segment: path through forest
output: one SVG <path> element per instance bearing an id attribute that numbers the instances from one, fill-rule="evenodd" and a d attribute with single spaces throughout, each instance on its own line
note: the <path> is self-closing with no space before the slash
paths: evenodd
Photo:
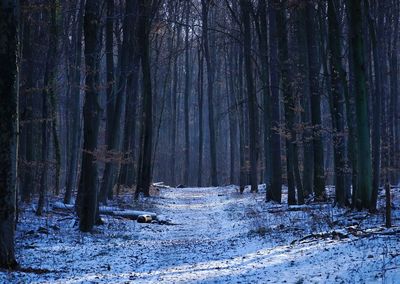
<path id="1" fill-rule="evenodd" d="M 35 217 L 31 208 L 23 208 L 21 225 L 17 229 L 17 253 L 23 267 L 38 268 L 51 271 L 43 274 L 25 273 L 0 273 L 0 282 L 23 283 L 205 283 L 276 283 L 285 281 L 289 283 L 393 283 L 400 278 L 400 240 L 399 235 L 377 235 L 358 237 L 350 234 L 351 228 L 364 232 L 363 222 L 369 217 L 368 226 L 381 231 L 376 225 L 382 222 L 380 216 L 367 217 L 367 213 L 335 209 L 329 203 L 305 207 L 291 207 L 290 211 L 286 205 L 264 203 L 264 190 L 257 194 L 246 193 L 241 196 L 233 186 L 216 188 L 161 189 L 160 195 L 143 200 L 136 208 L 155 211 L 166 224 L 140 224 L 135 221 L 106 216 L 106 223 L 91 234 L 79 233 L 72 213 L 52 211 L 49 204 L 47 215 L 41 218 Z M 132 202 L 129 196 L 115 204 L 123 207 Z M 351 227 L 345 222 L 359 222 L 357 227 Z M 345 226 L 349 229 L 339 229 Z"/>

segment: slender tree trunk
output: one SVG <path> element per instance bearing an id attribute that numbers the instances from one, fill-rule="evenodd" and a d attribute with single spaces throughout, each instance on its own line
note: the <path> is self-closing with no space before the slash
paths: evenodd
<path id="1" fill-rule="evenodd" d="M 294 112 L 295 106 L 295 99 L 292 92 L 289 75 L 289 62 L 287 33 L 286 20 L 286 8 L 284 4 L 278 3 L 279 4 L 276 16 L 278 40 L 278 54 L 280 66 L 281 85 L 284 101 L 286 128 L 286 154 L 287 168 L 288 190 L 288 204 L 296 204 L 295 181 L 295 161 L 296 163 L 295 154 L 296 132 L 294 129 L 294 122 L 295 116 Z"/>
<path id="2" fill-rule="evenodd" d="M 322 128 L 323 130 L 321 112 L 321 95 L 319 82 L 320 78 L 320 68 L 321 66 L 319 60 L 319 51 L 317 37 L 317 29 L 316 27 L 317 23 L 316 18 L 317 16 L 312 3 L 308 2 L 306 8 L 306 22 L 308 54 L 309 76 L 311 100 L 311 116 L 313 132 L 313 148 L 314 170 L 313 181 L 314 185 L 313 187 L 317 200 L 325 200 L 326 197 L 325 192 L 325 181 L 324 158 L 324 151 L 322 137 Z"/>
<path id="3" fill-rule="evenodd" d="M 335 177 L 336 202 L 342 206 L 346 205 L 345 186 L 345 172 L 344 174 L 345 164 L 344 125 L 344 106 L 343 102 L 344 98 L 342 91 L 345 88 L 341 85 L 340 74 L 342 67 L 340 61 L 341 56 L 340 53 L 339 28 L 333 0 L 328 0 L 328 18 L 329 40 L 329 48 L 331 87 L 330 107 L 331 109 L 333 136 L 334 157 Z"/>
<path id="4" fill-rule="evenodd" d="M 368 25 L 372 48 L 374 68 L 375 79 L 374 83 L 374 90 L 372 99 L 374 107 L 373 110 L 372 155 L 373 181 L 371 200 L 371 210 L 375 211 L 376 209 L 378 195 L 378 191 L 380 183 L 380 176 L 381 144 L 381 106 L 382 96 L 384 96 L 384 91 L 382 87 L 382 75 L 378 51 L 377 32 L 376 25 L 370 13 L 369 1 L 365 1 L 366 5 L 366 13 L 368 17 Z M 380 20 L 379 22 L 381 25 L 382 23 Z"/>
<path id="5" fill-rule="evenodd" d="M 198 60 L 199 64 L 198 71 L 198 99 L 199 119 L 199 123 L 198 127 L 199 129 L 199 142 L 198 151 L 199 155 L 198 160 L 198 176 L 197 185 L 200 187 L 202 184 L 202 175 L 203 167 L 202 169 L 203 161 L 203 139 L 204 141 L 203 135 L 204 137 L 203 130 L 203 100 L 204 94 L 203 90 L 204 76 L 204 59 L 203 54 L 201 51 L 201 47 L 199 47 L 198 50 Z"/>
<path id="6" fill-rule="evenodd" d="M 34 158 L 33 127 L 34 129 L 33 116 L 33 95 L 31 92 L 34 82 L 33 77 L 34 73 L 33 68 L 34 64 L 33 64 L 31 40 L 31 36 L 33 32 L 29 19 L 26 13 L 22 13 L 23 34 L 22 43 L 22 60 L 26 66 L 22 66 L 22 70 L 25 70 L 26 74 L 25 81 L 25 85 L 23 88 L 24 97 L 26 97 L 26 109 L 23 110 L 25 123 L 21 130 L 26 136 L 24 145 L 22 145 L 23 141 L 21 139 L 21 144 L 25 149 L 25 159 L 26 167 L 23 176 L 22 183 L 20 187 L 20 192 L 22 201 L 28 203 L 30 202 L 32 192 L 34 188 L 32 187 L 34 175 L 34 172 L 31 164 Z M 21 5 L 25 4 L 24 0 Z"/>
<path id="7" fill-rule="evenodd" d="M 44 90 L 42 94 L 42 117 L 43 121 L 42 128 L 42 170 L 38 206 L 36 212 L 39 217 L 42 213 L 45 201 L 45 197 L 48 185 L 48 167 L 49 135 L 49 122 L 55 124 L 56 116 L 54 111 L 50 111 L 50 107 L 55 107 L 55 105 L 50 102 L 55 100 L 54 88 L 55 66 L 57 51 L 57 37 L 56 14 L 55 0 L 51 0 L 48 4 L 51 6 L 49 15 L 50 21 L 50 25 L 49 29 L 50 31 L 45 71 L 44 76 Z M 59 175 L 56 175 L 56 185 L 59 185 Z M 55 149 L 59 150 L 59 145 L 55 143 Z M 57 174 L 59 174 L 59 163 L 57 163 Z M 59 152 L 56 155 L 59 161 Z M 52 113 L 52 117 L 48 116 Z M 56 137 L 58 135 L 52 135 Z"/>
<path id="8" fill-rule="evenodd" d="M 190 57 L 189 34 L 189 26 L 190 8 L 190 4 L 187 0 L 186 7 L 186 18 L 185 23 L 186 21 L 185 34 L 185 79 L 184 102 L 184 111 L 185 137 L 184 160 L 184 184 L 188 186 L 189 180 L 189 176 L 190 166 L 189 162 L 190 146 L 189 121 L 189 100 L 191 85 L 191 78 Z"/>
<path id="9" fill-rule="evenodd" d="M 135 50 L 134 53 L 134 57 L 132 66 L 132 70 L 128 76 L 127 81 L 127 86 L 126 93 L 127 101 L 125 105 L 125 120 L 124 124 L 123 145 L 123 150 L 127 158 L 126 163 L 122 165 L 119 176 L 119 185 L 124 184 L 129 187 L 133 187 L 135 176 L 135 169 L 134 165 L 135 159 L 136 126 L 136 110 L 138 107 L 139 76 L 140 62 L 140 58 Z"/>
<path id="10" fill-rule="evenodd" d="M 173 81 L 172 98 L 172 115 L 171 122 L 172 126 L 171 137 L 171 141 L 170 141 L 172 149 L 170 155 L 171 158 L 170 163 L 171 177 L 172 185 L 176 185 L 176 143 L 177 137 L 176 139 L 177 133 L 177 104 L 178 90 L 179 74 L 178 65 L 179 57 L 177 54 L 175 57 L 174 64 L 173 77 L 174 77 Z M 181 27 L 178 25 L 176 33 L 176 41 L 177 39 L 176 48 L 179 49 L 180 47 L 180 43 Z"/>
<path id="11" fill-rule="evenodd" d="M 271 119 L 271 106 L 270 83 L 269 73 L 270 71 L 269 65 L 268 46 L 268 36 L 267 13 L 267 5 L 265 0 L 260 0 L 258 9 L 259 17 L 258 31 L 259 39 L 260 58 L 262 71 L 261 76 L 262 85 L 263 93 L 263 111 L 264 141 L 264 172 L 265 170 L 264 180 L 267 186 L 267 191 L 270 191 L 271 181 L 272 164 L 271 161 L 271 126 L 272 128 Z"/>
<path id="12" fill-rule="evenodd" d="M 152 89 L 150 63 L 150 41 L 149 36 L 151 25 L 150 19 L 151 5 L 147 0 L 139 0 L 138 7 L 138 48 L 141 59 L 141 64 L 143 76 L 143 105 L 142 116 L 140 145 L 138 169 L 138 178 L 137 187 L 135 193 L 135 199 L 138 199 L 140 191 L 146 196 L 150 196 L 151 172 L 152 150 L 153 145 L 152 140 L 152 126 L 153 122 L 152 105 Z"/>
<path id="13" fill-rule="evenodd" d="M 236 158 L 237 148 L 237 126 L 238 122 L 237 117 L 236 94 L 234 79 L 234 58 L 235 60 L 234 51 L 234 47 L 230 47 L 229 52 L 227 52 L 227 56 L 226 61 L 228 61 L 226 66 L 227 70 L 226 71 L 227 81 L 229 81 L 228 85 L 229 89 L 227 96 L 228 101 L 229 117 L 229 124 L 230 146 L 230 183 L 235 185 L 236 177 L 235 170 L 236 166 L 236 162 L 237 156 Z"/>
<path id="14" fill-rule="evenodd" d="M 245 69 L 247 88 L 248 114 L 249 123 L 250 145 L 250 174 L 251 192 L 258 192 L 258 184 L 257 167 L 258 161 L 257 148 L 258 120 L 257 99 L 254 87 L 253 76 L 251 53 L 251 27 L 250 22 L 251 2 L 248 0 L 241 0 L 240 2 L 243 26 L 244 30 L 243 36 Z"/>
<path id="15" fill-rule="evenodd" d="M 128 74 L 131 67 L 133 58 L 130 54 L 134 47 L 134 41 L 132 38 L 134 32 L 135 20 L 136 16 L 135 13 L 136 9 L 134 1 L 128 1 L 125 9 L 126 9 L 123 27 L 124 28 L 123 35 L 122 50 L 119 79 L 117 85 L 115 102 L 115 106 L 111 112 L 107 108 L 107 113 L 112 115 L 108 120 L 111 125 L 108 130 L 111 131 L 106 136 L 108 137 L 107 146 L 108 151 L 119 151 L 121 142 L 120 144 L 122 133 L 121 128 L 121 119 L 126 99 L 126 83 Z M 117 160 L 106 163 L 101 186 L 99 200 L 102 202 L 106 202 L 107 196 L 112 197 L 112 189 L 115 181 L 116 167 Z"/>
<path id="16" fill-rule="evenodd" d="M 16 212 L 16 184 L 18 153 L 18 138 L 17 134 L 18 112 L 18 93 L 14 90 L 15 77 L 17 70 L 16 62 L 17 40 L 17 22 L 14 1 L 0 1 L 0 31 L 1 35 L 0 46 L 0 99 L 1 103 L 0 112 L 0 213 L 0 268 L 13 269 L 19 266 L 15 258 L 14 243 Z"/>
<path id="17" fill-rule="evenodd" d="M 272 200 L 280 203 L 282 196 L 282 174 L 281 157 L 280 116 L 279 80 L 278 73 L 279 68 L 278 51 L 278 35 L 276 17 L 277 12 L 274 1 L 269 8 L 268 16 L 269 20 L 269 37 L 270 35 L 269 46 L 270 72 L 269 71 L 270 83 L 270 99 L 271 105 L 270 109 L 271 115 L 271 144 L 270 148 L 271 166 L 271 183 L 270 190 L 267 190 L 266 201 Z"/>
<path id="18" fill-rule="evenodd" d="M 80 113 L 81 105 L 81 90 L 80 86 L 81 82 L 81 78 L 82 44 L 83 22 L 85 0 L 80 0 L 76 26 L 76 31 L 73 38 L 74 47 L 74 57 L 70 63 L 72 66 L 72 80 L 70 88 L 71 102 L 72 100 L 71 106 L 72 126 L 71 130 L 72 134 L 71 141 L 71 150 L 66 181 L 66 186 L 64 198 L 64 203 L 71 203 L 72 195 L 73 191 L 77 186 L 78 166 L 81 149 L 80 137 L 81 137 L 81 117 Z"/>
<path id="19" fill-rule="evenodd" d="M 211 183 L 213 187 L 218 185 L 217 171 L 216 150 L 216 138 L 215 129 L 214 114 L 213 97 L 214 87 L 215 71 L 209 49 L 210 49 L 209 38 L 208 17 L 211 0 L 202 0 L 202 19 L 203 23 L 202 34 L 204 53 L 207 69 L 207 81 L 208 113 L 210 140 L 210 163 Z"/>
<path id="20" fill-rule="evenodd" d="M 302 130 L 303 156 L 303 172 L 302 170 L 304 196 L 307 196 L 313 192 L 314 163 L 313 134 L 311 118 L 311 92 L 310 69 L 309 49 L 307 23 L 306 25 L 307 17 L 306 11 L 311 7 L 307 7 L 305 3 L 297 7 L 296 16 L 297 34 L 296 32 L 298 55 L 298 65 L 299 71 L 297 77 L 300 95 Z M 299 204 L 304 204 L 304 197 L 299 191 L 298 194 L 298 200 Z M 318 80 L 318 73 L 314 75 L 316 75 Z M 317 57 L 316 54 L 311 56 Z"/>

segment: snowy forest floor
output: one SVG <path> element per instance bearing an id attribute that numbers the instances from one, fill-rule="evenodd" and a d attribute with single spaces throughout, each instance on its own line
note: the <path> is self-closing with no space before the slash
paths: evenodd
<path id="1" fill-rule="evenodd" d="M 135 221 L 113 216 L 104 216 L 105 224 L 96 228 L 93 233 L 79 233 L 74 212 L 52 210 L 50 203 L 44 217 L 36 217 L 31 206 L 20 207 L 20 220 L 16 235 L 16 251 L 19 261 L 25 272 L 0 272 L 0 283 L 400 283 L 400 235 L 399 230 L 400 218 L 400 189 L 393 189 L 393 229 L 384 229 L 384 210 L 382 206 L 377 214 L 372 215 L 368 213 L 336 208 L 330 203 L 324 203 L 289 207 L 285 204 L 264 203 L 265 191 L 261 186 L 259 193 L 253 194 L 246 192 L 241 196 L 233 186 L 214 188 L 165 188 L 156 196 L 144 199 L 135 205 L 130 194 L 119 198 L 111 205 L 155 212 L 168 224 L 142 224 Z M 379 202 L 384 202 L 382 195 Z"/>

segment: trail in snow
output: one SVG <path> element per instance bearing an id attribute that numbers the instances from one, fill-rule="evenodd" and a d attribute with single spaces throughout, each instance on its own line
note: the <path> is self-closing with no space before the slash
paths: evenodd
<path id="1" fill-rule="evenodd" d="M 297 211 L 288 211 L 286 205 L 264 203 L 264 193 L 240 195 L 235 188 L 230 186 L 217 188 L 162 189 L 159 196 L 146 199 L 134 209 L 155 211 L 175 225 L 141 224 L 128 220 L 106 216 L 106 223 L 90 235 L 78 232 L 72 213 L 66 216 L 49 211 L 46 217 L 36 218 L 30 208 L 24 208 L 17 232 L 17 254 L 23 267 L 49 269 L 50 273 L 41 274 L 0 272 L 0 282 L 19 283 L 269 283 L 400 283 L 400 235 L 363 237 L 351 237 L 345 239 L 325 238 L 312 238 L 303 242 L 292 242 L 310 234 L 338 230 L 356 221 L 358 229 L 374 228 L 384 223 L 381 215 L 369 216 L 364 212 L 359 213 L 333 208 L 329 204 L 315 205 Z M 129 198 L 116 204 L 121 206 L 133 203 Z M 398 222 L 399 213 L 395 211 L 394 221 Z"/>

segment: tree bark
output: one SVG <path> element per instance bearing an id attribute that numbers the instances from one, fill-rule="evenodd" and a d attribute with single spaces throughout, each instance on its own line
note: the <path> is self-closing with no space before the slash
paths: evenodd
<path id="1" fill-rule="evenodd" d="M 295 163 L 297 162 L 296 153 L 296 145 L 295 147 L 297 133 L 294 129 L 295 112 L 294 114 L 295 104 L 295 99 L 292 92 L 289 75 L 289 61 L 286 16 L 286 9 L 285 4 L 281 3 L 277 3 L 279 6 L 276 17 L 277 24 L 278 44 L 278 55 L 280 66 L 280 78 L 284 104 L 286 128 L 286 154 L 287 168 L 288 190 L 288 205 L 296 204 L 296 192 L 295 188 L 296 184 L 295 179 L 297 179 L 296 175 L 297 173 Z M 302 186 L 297 183 L 298 189 Z"/>
<path id="2" fill-rule="evenodd" d="M 64 202 L 69 204 L 71 202 L 73 190 L 77 188 L 78 167 L 81 148 L 81 114 L 81 90 L 80 86 L 81 82 L 82 40 L 84 11 L 85 7 L 85 0 L 80 0 L 76 26 L 76 32 L 73 34 L 74 54 L 72 59 L 70 59 L 70 63 L 72 66 L 72 78 L 70 87 L 71 105 L 72 126 L 71 128 L 72 136 L 71 138 L 70 155 L 68 167 L 68 171 L 66 177 L 66 185 L 64 198 Z"/>
<path id="3" fill-rule="evenodd" d="M 138 51 L 140 55 L 143 79 L 143 105 L 141 123 L 141 132 L 139 156 L 138 171 L 137 178 L 138 176 L 137 187 L 135 193 L 135 199 L 138 199 L 140 191 L 146 196 L 150 195 L 151 174 L 152 150 L 153 146 L 152 139 L 152 126 L 153 122 L 152 105 L 152 89 L 150 63 L 150 41 L 149 36 L 151 25 L 150 16 L 151 6 L 148 0 L 139 0 L 138 5 Z"/>
<path id="4" fill-rule="evenodd" d="M 202 0 L 202 21 L 203 25 L 202 30 L 202 35 L 204 52 L 204 56 L 206 61 L 207 71 L 207 88 L 208 108 L 208 112 L 210 143 L 210 163 L 211 185 L 216 187 L 218 184 L 217 171 L 216 148 L 216 136 L 215 131 L 214 112 L 213 97 L 214 89 L 215 71 L 212 59 L 210 55 L 209 30 L 208 24 L 209 26 L 208 17 L 211 0 Z"/>
<path id="5" fill-rule="evenodd" d="M 243 28 L 243 37 L 245 69 L 247 89 L 247 93 L 248 111 L 250 142 L 249 148 L 250 154 L 250 176 L 251 192 L 258 192 L 258 176 L 257 172 L 258 156 L 257 152 L 258 148 L 257 144 L 258 124 L 258 116 L 257 99 L 254 87 L 253 76 L 251 53 L 251 27 L 250 22 L 251 2 L 248 0 L 241 0 L 240 4 L 242 16 Z"/>
<path id="6" fill-rule="evenodd" d="M 340 74 L 342 67 L 341 63 L 339 28 L 337 20 L 337 15 L 335 9 L 333 0 L 328 0 L 328 19 L 329 41 L 330 76 L 331 82 L 331 90 L 330 105 L 332 120 L 333 138 L 334 156 L 335 180 L 336 202 L 342 206 L 346 205 L 345 186 L 345 175 L 344 171 L 345 167 L 345 156 L 344 133 L 344 105 L 343 103 L 344 97 L 342 92 L 344 88 L 341 84 Z"/>
<path id="7" fill-rule="evenodd" d="M 360 208 L 370 208 L 371 203 L 372 185 L 372 171 L 370 139 L 370 129 L 369 124 L 366 85 L 366 79 L 364 57 L 364 48 L 362 28 L 362 21 L 361 0 L 354 0 L 349 2 L 350 25 L 352 52 L 353 50 L 354 80 L 355 78 L 354 84 L 356 111 L 358 155 L 358 189 L 356 193 L 356 206 Z"/>
<path id="8" fill-rule="evenodd" d="M 313 149 L 314 163 L 313 188 L 317 199 L 321 200 L 325 200 L 326 196 L 325 191 L 325 180 L 324 157 L 324 151 L 322 137 L 322 131 L 323 129 L 321 113 L 321 95 L 319 82 L 320 78 L 320 69 L 319 52 L 317 37 L 317 31 L 316 27 L 317 25 L 315 8 L 313 6 L 309 1 L 306 8 L 306 22 L 308 53 L 309 76 L 308 80 L 310 81 L 311 107 L 311 116 L 313 132 Z"/>
<path id="9" fill-rule="evenodd" d="M 271 200 L 276 202 L 281 203 L 282 193 L 282 175 L 281 156 L 280 115 L 279 77 L 278 43 L 277 25 L 276 18 L 277 11 L 275 6 L 276 2 L 271 2 L 268 13 L 269 23 L 269 37 L 270 35 L 269 46 L 270 72 L 269 71 L 270 82 L 271 120 L 271 144 L 270 148 L 271 166 L 271 184 L 270 188 L 267 192 L 266 200 L 269 201 Z"/>
<path id="10" fill-rule="evenodd" d="M 85 100 L 83 109 L 84 127 L 84 131 L 82 161 L 82 168 L 79 185 L 78 212 L 80 219 L 79 227 L 81 231 L 88 232 L 92 230 L 96 220 L 98 181 L 98 172 L 95 155 L 95 152 L 97 148 L 100 117 L 100 107 L 98 102 L 97 79 L 99 75 L 99 56 L 98 52 L 99 24 L 98 14 L 99 10 L 99 3 L 95 0 L 86 0 L 84 21 L 85 55 L 86 76 L 85 83 L 86 88 L 85 95 Z"/>
<path id="11" fill-rule="evenodd" d="M 189 101 L 191 85 L 191 70 L 189 61 L 190 59 L 189 33 L 190 4 L 187 0 L 186 7 L 186 17 L 185 21 L 186 25 L 185 30 L 185 78 L 184 101 L 184 111 L 185 137 L 184 160 L 184 184 L 188 185 L 189 181 L 189 177 L 190 165 L 189 161 L 190 147 L 189 119 Z"/>
<path id="12" fill-rule="evenodd" d="M 14 90 L 15 77 L 17 70 L 16 62 L 17 42 L 17 22 L 15 5 L 14 1 L 0 1 L 0 31 L 1 35 L 0 46 L 0 99 L 1 103 L 0 112 L 0 214 L 0 268 L 13 269 L 18 266 L 15 256 L 14 244 L 16 213 L 16 185 L 18 150 L 18 110 L 17 106 L 18 98 L 18 93 Z"/>

